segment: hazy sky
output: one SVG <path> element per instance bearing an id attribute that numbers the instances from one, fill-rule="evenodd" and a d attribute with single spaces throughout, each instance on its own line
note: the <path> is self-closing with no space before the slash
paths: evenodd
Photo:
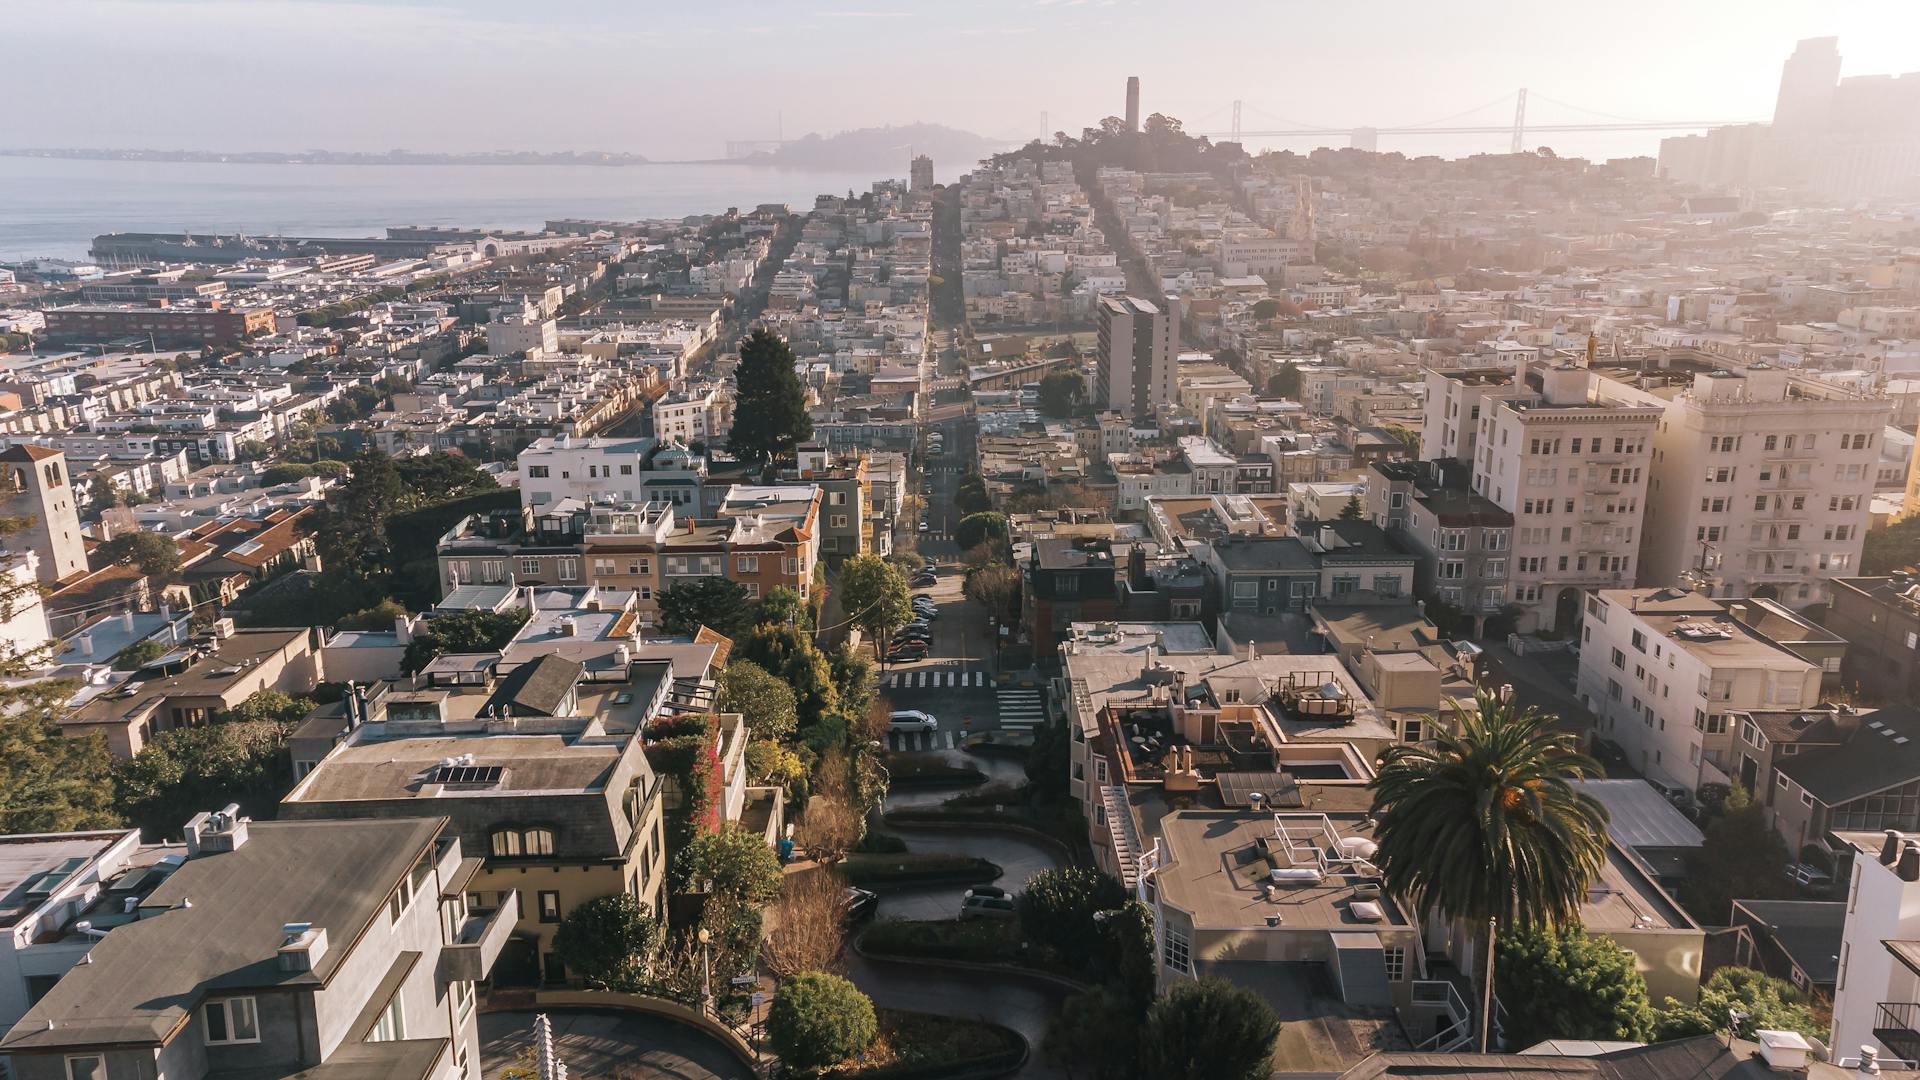
<path id="1" fill-rule="evenodd" d="M 223 149 L 614 149 L 663 158 L 718 157 L 723 139 L 771 137 L 782 112 L 787 136 L 922 119 L 1003 138 L 1031 138 L 1048 110 L 1052 128 L 1075 131 L 1121 110 L 1124 77 L 1142 76 L 1144 109 L 1180 116 L 1191 130 L 1227 129 L 1231 100 L 1246 101 L 1245 126 L 1408 125 L 1462 112 L 1530 87 L 1530 117 L 1540 122 L 1591 120 L 1546 98 L 1635 119 L 1748 119 L 1770 115 L 1781 63 L 1799 37 L 1838 35 L 1848 75 L 1920 70 L 1920 0 L 1357 0 L 683 0 L 0 0 L 13 108 L 0 113 L 0 145 Z M 1571 153 L 1652 152 L 1658 135 L 1532 138 Z M 1452 153 L 1505 148 L 1501 137 L 1464 142 L 1431 140 L 1398 148 Z M 1464 117 L 1462 122 L 1508 123 L 1511 99 Z"/>

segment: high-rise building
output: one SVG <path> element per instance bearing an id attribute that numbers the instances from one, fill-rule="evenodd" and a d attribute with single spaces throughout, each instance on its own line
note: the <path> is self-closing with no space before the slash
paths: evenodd
<path id="1" fill-rule="evenodd" d="M 1772 125 L 1777 134 L 1791 136 L 1817 133 L 1827 121 L 1840 74 L 1842 60 L 1835 36 L 1800 40 L 1794 53 L 1784 62 Z"/>
<path id="2" fill-rule="evenodd" d="M 1106 297 L 1099 303 L 1099 359 L 1096 376 L 1095 402 L 1099 408 L 1137 416 L 1151 412 L 1153 406 L 1176 401 L 1176 373 L 1179 336 L 1179 300 L 1168 301 L 1165 307 L 1137 297 Z"/>
<path id="3" fill-rule="evenodd" d="M 71 574 L 87 572 L 89 566 L 63 451 L 42 446 L 21 443 L 0 454 L 0 468 L 4 468 L 6 506 L 1 513 L 8 517 L 31 517 L 31 525 L 15 534 L 9 543 L 30 549 L 38 555 L 38 575 L 44 581 L 57 581 Z"/>
<path id="4" fill-rule="evenodd" d="M 1127 83 L 1126 104 L 1125 113 L 1126 129 L 1130 132 L 1138 132 L 1140 128 L 1140 84 L 1138 76 L 1128 77 Z"/>
<path id="5" fill-rule="evenodd" d="M 910 190 L 915 191 L 931 190 L 935 183 L 934 179 L 933 162 L 928 155 L 918 155 L 912 159 L 910 169 Z"/>

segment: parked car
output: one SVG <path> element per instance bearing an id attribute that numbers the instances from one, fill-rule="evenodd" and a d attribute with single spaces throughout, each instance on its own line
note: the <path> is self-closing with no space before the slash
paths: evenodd
<path id="1" fill-rule="evenodd" d="M 842 902 L 842 912 L 844 921 L 849 924 L 861 922 L 872 918 L 876 912 L 879 898 L 876 893 L 861 888 L 848 886 L 844 892 Z"/>
<path id="2" fill-rule="evenodd" d="M 961 921 L 976 918 L 1005 919 L 1017 917 L 1017 907 L 1013 898 L 1002 896 L 969 895 L 963 898 L 958 917 Z"/>
<path id="3" fill-rule="evenodd" d="M 924 659 L 928 654 L 928 645 L 924 640 L 901 640 L 888 651 L 888 659 L 893 662 L 908 662 Z"/>
<path id="4" fill-rule="evenodd" d="M 978 896 L 983 897 L 1010 898 L 1011 894 L 1004 888 L 993 885 L 977 885 L 966 890 L 965 897 L 973 897 Z"/>
<path id="5" fill-rule="evenodd" d="M 931 714 L 918 710 L 899 710 L 891 713 L 889 720 L 889 731 L 921 732 L 930 732 L 937 731 L 939 726 L 938 719 Z"/>
<path id="6" fill-rule="evenodd" d="M 1832 888 L 1833 880 L 1830 874 L 1821 868 L 1812 864 L 1801 862 L 1789 866 L 1786 871 L 1786 876 L 1799 890 L 1812 895 L 1826 895 Z"/>

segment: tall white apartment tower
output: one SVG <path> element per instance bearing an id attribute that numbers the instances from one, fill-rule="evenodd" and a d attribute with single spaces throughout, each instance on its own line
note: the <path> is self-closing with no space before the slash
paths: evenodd
<path id="1" fill-rule="evenodd" d="M 1108 297 L 1099 301 L 1098 337 L 1099 351 L 1094 401 L 1100 408 L 1131 416 L 1149 414 L 1154 406 L 1178 401 L 1176 380 L 1180 317 L 1178 300 L 1168 300 L 1164 307 L 1136 297 Z"/>
<path id="2" fill-rule="evenodd" d="M 1581 616 L 1585 590 L 1633 584 L 1654 430 L 1661 414 L 1660 408 L 1624 401 L 1605 392 L 1607 384 L 1578 362 L 1552 364 L 1522 359 L 1510 375 L 1486 369 L 1441 375 L 1458 393 L 1427 396 L 1426 431 L 1452 425 L 1448 451 L 1470 455 L 1473 490 L 1515 515 L 1508 577 L 1519 630 L 1554 629 L 1570 633 Z"/>
<path id="3" fill-rule="evenodd" d="M 1690 387 L 1664 400 L 1664 416 L 1654 440 L 1655 475 L 1640 544 L 1639 584 L 1661 586 L 1687 582 L 1707 585 L 1715 596 L 1766 596 L 1798 608 L 1827 599 L 1829 578 L 1857 574 L 1880 453 L 1879 440 L 1893 408 L 1887 398 L 1805 378 L 1763 364 L 1741 369 L 1696 372 Z M 1651 394 L 1625 392 L 1650 403 L 1663 400 Z"/>

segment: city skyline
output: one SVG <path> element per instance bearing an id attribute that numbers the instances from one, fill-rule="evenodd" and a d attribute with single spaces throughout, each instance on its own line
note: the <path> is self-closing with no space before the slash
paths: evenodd
<path id="1" fill-rule="evenodd" d="M 989 0 L 958 11 L 905 2 L 818 3 L 796 12 L 743 1 L 644 13 L 594 1 L 533 10 L 487 0 L 457 7 L 402 2 L 178 0 L 28 0 L 9 13 L 17 32 L 41 44 L 14 59 L 25 84 L 61 87 L 38 109 L 0 124 L 0 144 L 69 147 L 80 129 L 86 146 L 180 150 L 610 150 L 669 160 L 720 158 L 724 142 L 928 121 L 1018 142 L 1055 130 L 1075 132 L 1121 110 L 1124 77 L 1143 76 L 1143 111 L 1178 116 L 1193 130 L 1226 131 L 1233 100 L 1245 101 L 1245 128 L 1312 126 L 1339 128 L 1433 123 L 1455 113 L 1475 125 L 1510 121 L 1512 91 L 1526 85 L 1534 122 L 1596 122 L 1612 117 L 1736 121 L 1769 118 L 1781 65 L 1800 38 L 1838 36 L 1847 76 L 1920 69 L 1920 7 L 1883 1 L 1824 8 L 1799 3 L 1662 5 L 1630 0 L 1599 22 L 1507 3 L 1480 4 L 1470 13 L 1407 2 L 1364 13 L 1316 12 L 1309 24 L 1294 5 L 1227 1 L 1174 8 L 1148 0 Z M 1564 153 L 1597 157 L 1655 153 L 1655 132 L 1560 134 L 1538 140 Z M 1450 155 L 1505 149 L 1499 135 L 1382 139 L 1381 148 Z M 1273 41 L 1259 64 L 1200 62 L 1229 42 Z M 191 107 L 131 110 L 115 105 L 158 89 Z M 979 49 L 930 49 L 933 42 L 973 42 Z M 1398 29 L 1387 41 L 1371 37 L 1383 23 Z M 1271 143 L 1303 149 L 1320 139 Z M 72 57 L 90 58 L 79 78 Z"/>

